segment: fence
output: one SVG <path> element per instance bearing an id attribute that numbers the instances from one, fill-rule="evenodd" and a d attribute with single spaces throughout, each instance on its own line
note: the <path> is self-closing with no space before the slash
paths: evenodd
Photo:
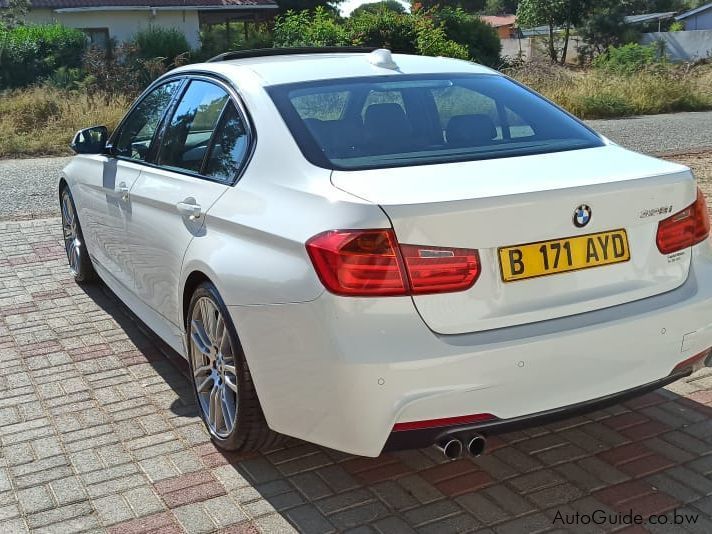
<path id="1" fill-rule="evenodd" d="M 666 53 L 671 60 L 676 61 L 686 61 L 697 60 L 712 57 L 712 30 L 695 30 L 691 31 L 667 32 L 659 32 L 647 33 L 642 35 L 641 44 L 648 44 L 662 40 L 665 44 Z"/>

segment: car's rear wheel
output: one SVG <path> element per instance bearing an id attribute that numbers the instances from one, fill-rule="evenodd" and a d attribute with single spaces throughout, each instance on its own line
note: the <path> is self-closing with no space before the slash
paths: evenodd
<path id="1" fill-rule="evenodd" d="M 69 188 L 65 186 L 61 191 L 60 196 L 60 202 L 64 243 L 71 274 L 78 283 L 92 282 L 97 278 L 96 274 L 87 251 L 75 204 Z"/>
<path id="2" fill-rule="evenodd" d="M 244 354 L 228 311 L 214 285 L 204 281 L 194 292 L 188 310 L 186 330 L 191 375 L 200 414 L 213 440 L 220 448 L 236 451 L 249 451 L 262 449 L 274 445 L 280 436 L 269 429 L 266 423 Z"/>

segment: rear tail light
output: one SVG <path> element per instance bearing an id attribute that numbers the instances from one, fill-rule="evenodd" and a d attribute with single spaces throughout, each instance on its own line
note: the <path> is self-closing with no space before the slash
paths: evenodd
<path id="1" fill-rule="evenodd" d="M 306 247 L 319 278 L 328 290 L 338 295 L 355 296 L 387 296 L 438 293 L 460 291 L 470 288 L 478 278 L 480 271 L 479 255 L 476 250 L 452 248 L 406 245 L 399 245 L 392 229 L 372 230 L 336 230 L 320 234 L 308 240 Z"/>
<path id="2" fill-rule="evenodd" d="M 710 222 L 706 203 L 702 192 L 698 188 L 696 201 L 685 209 L 659 222 L 656 240 L 659 251 L 664 254 L 669 254 L 694 245 L 707 238 L 710 232 Z"/>

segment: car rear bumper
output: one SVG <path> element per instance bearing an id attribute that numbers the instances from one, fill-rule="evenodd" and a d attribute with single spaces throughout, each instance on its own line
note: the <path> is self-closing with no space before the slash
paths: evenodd
<path id="1" fill-rule="evenodd" d="M 409 298 L 343 298 L 326 293 L 310 303 L 230 307 L 269 426 L 276 431 L 356 455 L 377 456 L 386 446 L 393 447 L 392 429 L 395 423 L 445 418 L 478 413 L 494 414 L 500 421 L 524 420 L 527 416 L 546 414 L 648 386 L 664 385 L 678 363 L 712 346 L 712 255 L 709 241 L 694 247 L 690 276 L 684 285 L 668 293 L 607 309 L 514 327 L 460 335 L 436 335 L 425 326 Z M 415 439 L 412 446 L 427 444 Z"/>
<path id="2" fill-rule="evenodd" d="M 653 391 L 692 374 L 692 367 L 687 367 L 673 372 L 665 378 L 658 380 L 617 393 L 567 406 L 507 419 L 496 419 L 479 423 L 404 431 L 395 431 L 391 433 L 384 447 L 383 451 L 391 451 L 416 448 L 422 448 L 448 440 L 452 436 L 471 436 L 476 434 L 489 435 L 520 430 L 554 422 L 599 410 Z"/>

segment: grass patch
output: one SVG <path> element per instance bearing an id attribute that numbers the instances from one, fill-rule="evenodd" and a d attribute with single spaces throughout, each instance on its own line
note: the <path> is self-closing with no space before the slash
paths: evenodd
<path id="1" fill-rule="evenodd" d="M 712 65 L 702 65 L 694 68 L 663 65 L 644 69 L 628 74 L 594 69 L 583 71 L 574 71 L 547 64 L 531 63 L 509 71 L 509 75 L 528 85 L 579 117 L 585 119 L 605 118 L 685 111 L 698 111 L 712 109 Z"/>
<path id="2" fill-rule="evenodd" d="M 111 129 L 115 128 L 133 100 L 126 96 L 90 95 L 85 92 L 60 90 L 50 87 L 34 87 L 25 89 L 11 91 L 0 95 L 0 158 L 7 157 L 62 155 L 70 154 L 69 144 L 76 130 L 95 125 L 106 125 Z"/>

